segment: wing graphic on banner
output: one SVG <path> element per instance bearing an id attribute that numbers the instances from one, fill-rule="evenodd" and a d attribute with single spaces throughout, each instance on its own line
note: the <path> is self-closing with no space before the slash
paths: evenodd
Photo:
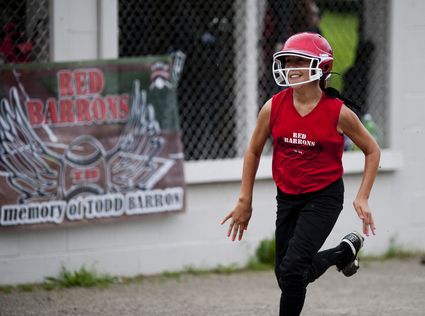
<path id="1" fill-rule="evenodd" d="M 54 200 L 61 197 L 62 190 L 58 184 L 58 172 L 54 167 L 60 168 L 63 163 L 63 158 L 48 149 L 35 133 L 22 110 L 18 93 L 16 87 L 12 87 L 9 92 L 9 100 L 2 98 L 0 105 L 0 165 L 4 167 L 7 171 L 7 180 L 10 186 L 22 194 L 17 201 L 22 204 L 27 202 L 35 197 L 40 197 Z"/>
<path id="2" fill-rule="evenodd" d="M 131 188 L 136 188 L 144 190 L 151 189 L 153 186 L 174 163 L 173 160 L 156 157 L 164 146 L 164 138 L 160 136 L 160 127 L 158 121 L 155 120 L 155 113 L 152 104 L 147 104 L 146 91 L 140 91 L 140 82 L 136 79 L 133 85 L 130 99 L 131 101 L 131 108 L 126 126 L 120 137 L 118 145 L 110 152 L 106 155 L 106 161 L 111 163 L 110 169 L 112 180 L 112 191 L 116 192 L 125 191 Z"/>
<path id="3" fill-rule="evenodd" d="M 122 192 L 137 189 L 150 191 L 175 163 L 174 159 L 157 157 L 164 146 L 165 139 L 160 136 L 160 126 L 155 117 L 154 107 L 147 103 L 146 91 L 140 91 L 140 84 L 137 79 L 133 84 L 130 100 L 131 104 L 129 118 L 116 146 L 107 153 L 101 142 L 90 135 L 82 135 L 75 138 L 66 148 L 63 155 L 49 149 L 47 143 L 43 143 L 33 129 L 22 110 L 17 88 L 13 86 L 9 92 L 10 97 L 2 99 L 0 105 L 0 165 L 5 171 L 0 171 L 0 176 L 5 176 L 10 186 L 21 194 L 17 202 L 21 204 L 37 200 L 68 200 L 82 194 L 102 194 Z M 75 170 L 83 171 L 97 166 L 105 168 L 106 180 L 104 184 L 78 182 L 72 182 L 68 176 Z M 91 153 L 84 157 L 77 154 L 73 150 L 84 145 L 91 148 Z"/>

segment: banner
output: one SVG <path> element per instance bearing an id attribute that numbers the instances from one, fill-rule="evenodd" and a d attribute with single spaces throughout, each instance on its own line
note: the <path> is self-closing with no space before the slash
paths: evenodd
<path id="1" fill-rule="evenodd" d="M 0 191 L 1 205 L 0 230 L 78 225 L 93 222 L 106 222 L 168 212 L 182 212 L 185 208 L 185 189 L 183 169 L 184 156 L 182 148 L 175 88 L 178 78 L 170 56 L 153 56 L 142 58 L 130 58 L 108 61 L 16 65 L 0 67 Z"/>

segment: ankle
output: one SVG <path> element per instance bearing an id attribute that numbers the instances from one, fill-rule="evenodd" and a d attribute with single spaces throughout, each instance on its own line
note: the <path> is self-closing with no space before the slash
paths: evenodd
<path id="1" fill-rule="evenodd" d="M 338 246 L 340 250 L 339 252 L 339 256 L 337 265 L 342 265 L 342 266 L 349 263 L 352 260 L 353 256 L 352 250 L 350 246 L 347 243 L 343 242 Z"/>

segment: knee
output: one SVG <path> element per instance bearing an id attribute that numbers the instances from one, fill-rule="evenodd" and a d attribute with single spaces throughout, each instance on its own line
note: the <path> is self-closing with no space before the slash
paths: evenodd
<path id="1" fill-rule="evenodd" d="M 296 260 L 286 257 L 284 257 L 280 265 L 276 265 L 275 271 L 279 286 L 283 292 L 299 293 L 297 295 L 304 295 L 307 284 L 308 267 L 302 264 L 302 260 Z"/>
<path id="2" fill-rule="evenodd" d="M 311 260 L 308 258 L 289 256 L 285 256 L 282 260 L 277 266 L 276 264 L 277 271 L 276 271 L 279 275 L 281 277 L 285 278 L 291 276 L 303 276 L 307 275 L 308 268 L 311 264 Z"/>

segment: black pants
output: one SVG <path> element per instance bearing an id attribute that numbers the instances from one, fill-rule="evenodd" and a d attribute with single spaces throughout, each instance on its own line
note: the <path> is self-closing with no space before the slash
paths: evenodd
<path id="1" fill-rule="evenodd" d="M 320 249 L 333 228 L 342 209 L 344 192 L 344 185 L 341 178 L 325 188 L 315 192 L 297 195 L 284 194 L 279 188 L 277 195 L 276 244 L 276 252 L 275 271 L 279 286 L 281 288 L 280 315 L 285 316 L 299 315 L 303 307 L 307 285 L 317 279 L 327 268 L 318 268 L 318 264 L 314 264 L 314 259 Z"/>

